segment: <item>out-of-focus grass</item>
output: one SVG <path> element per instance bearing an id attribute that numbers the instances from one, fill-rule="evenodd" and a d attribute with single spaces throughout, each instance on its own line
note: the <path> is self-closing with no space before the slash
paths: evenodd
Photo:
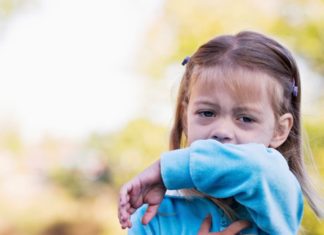
<path id="1" fill-rule="evenodd" d="M 15 206 L 14 202 L 8 203 L 1 200 L 0 207 L 1 218 L 0 229 L 0 234 L 23 235 L 93 235 L 126 234 L 120 229 L 117 217 L 117 197 L 115 191 L 109 188 L 104 188 L 100 194 L 93 198 L 89 198 L 76 200 L 67 195 L 59 189 L 55 188 L 51 188 L 44 191 L 36 197 L 30 202 L 25 204 L 22 209 L 21 205 Z"/>

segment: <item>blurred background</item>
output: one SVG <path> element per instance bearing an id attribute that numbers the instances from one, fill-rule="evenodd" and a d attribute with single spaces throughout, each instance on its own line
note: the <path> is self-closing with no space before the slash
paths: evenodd
<path id="1" fill-rule="evenodd" d="M 121 0 L 117 1 L 103 0 L 0 0 L 0 235 L 91 235 L 126 234 L 119 226 L 117 218 L 117 194 L 121 185 L 156 159 L 168 147 L 168 133 L 170 129 L 177 87 L 184 69 L 180 64 L 185 56 L 192 54 L 202 43 L 219 34 L 229 34 L 244 30 L 259 31 L 275 38 L 290 49 L 296 58 L 301 71 L 303 95 L 303 122 L 314 156 L 314 163 L 310 157 L 306 159 L 311 174 L 323 195 L 324 161 L 324 4 L 324 0 L 279 0 L 267 1 L 245 0 L 240 1 L 202 0 L 198 1 L 184 0 Z M 307 206 L 303 221 L 305 234 L 324 234 L 324 223 L 316 218 Z M 312 166 L 313 162 L 317 167 L 316 171 Z"/>

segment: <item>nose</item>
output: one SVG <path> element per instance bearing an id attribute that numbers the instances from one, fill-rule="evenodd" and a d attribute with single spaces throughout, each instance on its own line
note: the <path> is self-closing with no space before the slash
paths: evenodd
<path id="1" fill-rule="evenodd" d="M 211 138 L 216 140 L 222 143 L 233 143 L 234 139 L 234 131 L 233 127 L 234 127 L 231 122 L 231 121 L 224 119 L 220 120 L 216 120 L 212 128 Z"/>

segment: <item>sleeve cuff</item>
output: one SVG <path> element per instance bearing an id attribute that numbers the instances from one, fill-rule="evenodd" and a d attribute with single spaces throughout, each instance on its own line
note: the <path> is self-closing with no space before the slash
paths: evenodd
<path id="1" fill-rule="evenodd" d="M 174 189 L 195 188 L 191 178 L 190 171 L 190 148 L 183 148 L 185 149 L 180 149 L 167 152 L 161 155 L 161 173 L 164 184 L 167 189 Z"/>

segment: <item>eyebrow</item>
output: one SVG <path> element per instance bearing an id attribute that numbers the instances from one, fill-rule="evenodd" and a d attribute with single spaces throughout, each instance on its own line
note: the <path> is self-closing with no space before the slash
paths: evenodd
<path id="1" fill-rule="evenodd" d="M 254 106 L 242 106 L 238 107 L 235 107 L 233 110 L 234 113 L 241 113 L 250 112 L 254 113 L 258 115 L 262 114 L 262 111 L 258 108 Z"/>
<path id="2" fill-rule="evenodd" d="M 233 113 L 243 113 L 250 112 L 254 113 L 258 115 L 262 114 L 262 111 L 256 106 L 251 106 L 253 105 L 247 106 L 242 106 L 244 105 L 236 107 L 233 109 Z M 199 105 L 203 105 L 212 106 L 216 108 L 221 108 L 221 106 L 220 105 L 208 100 L 209 99 L 198 99 L 200 100 L 196 100 L 194 103 L 195 106 Z"/>
<path id="3" fill-rule="evenodd" d="M 198 99 L 200 100 L 197 100 L 193 103 L 195 106 L 199 105 L 203 105 L 212 106 L 220 108 L 220 105 L 217 104 L 213 102 L 208 100 L 209 99 Z"/>

